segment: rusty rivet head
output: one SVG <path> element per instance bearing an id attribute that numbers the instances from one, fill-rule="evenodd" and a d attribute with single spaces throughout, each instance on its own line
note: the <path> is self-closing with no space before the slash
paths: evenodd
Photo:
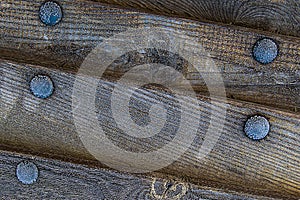
<path id="1" fill-rule="evenodd" d="M 16 174 L 17 177 L 20 182 L 24 184 L 31 184 L 37 181 L 38 175 L 39 175 L 37 166 L 34 163 L 26 161 L 23 161 L 17 165 Z"/>
<path id="2" fill-rule="evenodd" d="M 53 1 L 47 1 L 41 5 L 39 12 L 39 16 L 41 21 L 46 25 L 53 26 L 57 24 L 61 21 L 62 17 L 62 10 L 60 6 L 57 2 Z"/>
<path id="3" fill-rule="evenodd" d="M 48 76 L 42 75 L 37 75 L 31 80 L 30 84 L 30 88 L 32 92 L 36 97 L 40 98 L 45 99 L 51 96 L 54 90 L 54 86 L 52 81 Z"/>
<path id="4" fill-rule="evenodd" d="M 268 64 L 274 61 L 278 54 L 278 47 L 274 40 L 268 38 L 264 38 L 259 40 L 254 44 L 253 49 L 253 56 L 255 60 L 262 64 Z"/>
<path id="5" fill-rule="evenodd" d="M 270 126 L 269 122 L 265 117 L 256 115 L 249 118 L 245 124 L 244 129 L 244 131 L 248 137 L 254 140 L 260 140 L 266 137 L 268 134 L 270 130 Z"/>

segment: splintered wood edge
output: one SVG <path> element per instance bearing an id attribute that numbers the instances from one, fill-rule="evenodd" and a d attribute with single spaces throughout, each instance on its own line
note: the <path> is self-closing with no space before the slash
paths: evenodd
<path id="1" fill-rule="evenodd" d="M 27 0 L 17 1 L 6 0 L 1 2 L 0 14 L 1 18 L 0 27 L 0 57 L 22 63 L 35 64 L 70 72 L 76 73 L 82 62 L 90 52 L 94 48 L 106 39 L 119 33 L 124 32 L 131 28 L 154 28 L 160 27 L 171 33 L 178 31 L 185 31 L 189 37 L 194 37 L 211 56 L 222 76 L 226 87 L 228 97 L 233 99 L 252 102 L 298 113 L 300 112 L 300 99 L 299 95 L 300 89 L 300 65 L 299 61 L 300 51 L 300 39 L 298 38 L 261 32 L 251 29 L 246 29 L 228 26 L 204 23 L 188 20 L 165 17 L 116 8 L 85 0 L 71 1 L 73 0 L 59 1 L 64 13 L 62 21 L 58 24 L 50 27 L 43 24 L 39 21 L 38 10 L 44 0 L 31 1 Z M 279 45 L 279 54 L 275 61 L 267 65 L 261 65 L 252 58 L 252 47 L 257 40 L 264 37 L 273 38 Z M 198 92 L 202 95 L 206 88 L 198 74 L 188 70 L 187 77 Z M 198 43 L 191 43 L 190 48 L 197 48 Z M 130 61 L 125 59 L 120 64 Z M 118 72 L 113 70 L 112 75 Z"/>
<path id="2" fill-rule="evenodd" d="M 211 99 L 204 96 L 198 96 L 201 114 L 195 117 L 191 112 L 191 117 L 199 119 L 201 123 L 197 136 L 188 151 L 175 162 L 169 166 L 160 170 L 160 173 L 175 175 L 188 181 L 201 185 L 205 185 L 222 189 L 280 198 L 294 198 L 299 197 L 300 189 L 299 161 L 300 157 L 299 149 L 300 139 L 300 117 L 297 115 L 245 102 L 228 100 L 226 120 L 224 128 L 216 127 L 216 132 L 222 133 L 213 149 L 204 160 L 197 160 L 198 151 L 205 136 L 207 126 L 210 122 L 209 114 L 216 108 L 215 117 L 220 117 L 218 110 L 225 108 L 224 100 L 220 99 L 215 103 L 211 103 Z M 1 98 L 0 143 L 2 149 L 17 149 L 22 152 L 29 152 L 34 155 L 43 155 L 49 157 L 57 157 L 78 160 L 96 161 L 87 150 L 80 139 L 74 123 L 72 104 L 72 91 L 76 75 L 38 66 L 17 64 L 9 61 L 1 61 Z M 268 119 L 271 125 L 271 133 L 261 141 L 253 141 L 246 136 L 243 131 L 244 124 L 248 117 L 256 114 L 263 115 Z M 29 89 L 29 82 L 35 74 L 45 74 L 50 76 L 55 86 L 54 94 L 49 99 L 39 99 L 33 96 Z M 108 124 L 107 128 L 111 139 L 118 143 L 121 148 L 130 148 L 141 149 L 163 141 L 159 139 L 145 143 L 132 140 L 124 134 L 123 139 L 117 137 L 115 129 Z M 105 100 L 110 87 L 116 83 L 100 80 L 105 87 L 97 91 L 97 99 L 101 99 L 101 105 L 104 109 L 108 108 Z M 154 95 L 141 89 L 140 100 L 147 99 L 154 100 Z M 105 120 L 110 118 L 106 113 L 102 113 Z M 83 87 L 89 87 L 89 83 L 83 82 Z M 168 153 L 174 153 L 175 149 L 170 149 Z M 189 103 L 190 107 L 195 107 L 194 103 Z M 82 122 L 86 120 L 83 113 Z M 162 98 L 170 98 L 169 96 L 165 97 L 161 94 Z M 188 95 L 185 99 L 190 102 Z M 103 166 L 98 162 L 97 166 Z"/>
<path id="3" fill-rule="evenodd" d="M 123 199 L 181 199 L 185 200 L 196 199 L 262 199 L 267 200 L 272 198 L 248 194 L 238 193 L 231 191 L 224 191 L 213 188 L 205 187 L 200 187 L 180 180 L 175 178 L 169 179 L 158 178 L 149 176 L 135 175 L 97 168 L 91 168 L 87 166 L 79 164 L 75 164 L 52 159 L 47 159 L 35 156 L 3 151 L 0 151 L 1 198 L 18 199 L 24 199 L 49 198 L 53 199 L 62 198 L 97 199 L 101 200 L 108 199 L 116 200 Z M 25 185 L 18 181 L 16 174 L 16 166 L 20 163 L 25 161 L 30 162 L 35 164 L 39 170 L 37 181 L 30 185 Z"/>

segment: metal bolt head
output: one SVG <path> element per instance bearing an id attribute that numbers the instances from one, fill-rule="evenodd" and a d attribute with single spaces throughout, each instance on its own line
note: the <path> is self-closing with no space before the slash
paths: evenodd
<path id="1" fill-rule="evenodd" d="M 23 161 L 17 165 L 16 174 L 17 177 L 20 182 L 24 184 L 31 184 L 37 181 L 38 175 L 38 169 L 36 165 L 34 163 L 26 161 Z"/>
<path id="2" fill-rule="evenodd" d="M 244 129 L 244 131 L 248 137 L 254 140 L 260 140 L 266 137 L 268 134 L 270 130 L 270 125 L 268 121 L 265 117 L 259 116 L 255 115 L 257 116 L 250 117 L 245 124 Z"/>
<path id="3" fill-rule="evenodd" d="M 40 20 L 45 24 L 51 26 L 53 26 L 57 24 L 61 21 L 62 17 L 62 10 L 59 4 L 54 1 L 48 1 L 44 3 L 43 3 L 40 8 L 39 13 Z"/>
<path id="4" fill-rule="evenodd" d="M 48 76 L 42 75 L 37 75 L 31 80 L 30 84 L 30 88 L 32 92 L 36 97 L 44 99 L 50 97 L 52 94 L 54 90 L 54 86 L 52 81 Z"/>
<path id="5" fill-rule="evenodd" d="M 265 38 L 258 40 L 253 47 L 253 56 L 255 60 L 262 64 L 268 64 L 274 61 L 278 54 L 278 47 L 274 40 L 268 38 Z"/>

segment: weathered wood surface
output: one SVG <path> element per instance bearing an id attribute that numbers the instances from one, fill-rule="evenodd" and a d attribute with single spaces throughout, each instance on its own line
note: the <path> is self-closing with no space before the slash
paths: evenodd
<path id="1" fill-rule="evenodd" d="M 94 2 L 81 0 L 75 2 L 70 0 L 60 2 L 64 12 L 64 17 L 61 23 L 53 27 L 47 27 L 38 20 L 38 10 L 43 0 L 31 1 L 27 0 L 21 1 L 1 0 L 0 15 L 1 19 L 0 26 L 0 57 L 7 59 L 49 67 L 67 71 L 76 72 L 81 63 L 89 52 L 106 38 L 110 37 L 120 32 L 124 32 L 130 28 L 153 27 L 165 27 L 170 34 L 174 31 L 186 31 L 189 36 L 195 37 L 211 56 L 223 77 L 228 98 L 247 101 L 291 111 L 296 113 L 300 112 L 299 82 L 300 78 L 300 65 L 299 60 L 300 38 L 288 37 L 245 29 L 238 29 L 234 27 L 210 24 L 181 19 L 176 19 L 147 14 L 105 6 Z M 261 65 L 252 58 L 251 53 L 252 47 L 256 40 L 265 36 L 270 37 L 278 42 L 280 54 L 273 64 Z M 201 94 L 205 94 L 206 88 L 201 79 L 192 71 L 188 71 L 188 77 L 196 90 Z M 297 12 L 290 12 L 296 15 L 287 21 L 293 27 L 288 30 L 298 32 L 296 24 Z M 120 61 L 119 65 L 129 62 L 132 56 L 127 56 Z M 292 1 L 284 1 L 288 8 L 292 8 Z M 268 4 L 281 5 L 280 3 L 265 1 L 264 5 Z M 224 3 L 224 14 L 230 4 Z M 279 17 L 274 15 L 276 22 L 281 23 Z M 251 11 L 242 13 L 251 15 Z M 242 15 L 236 15 L 246 20 Z M 232 1 L 236 3 L 244 1 Z M 134 58 L 133 62 L 139 62 Z M 119 71 L 111 71 L 115 74 Z M 294 5 L 298 5 L 297 0 Z M 252 4 L 252 1 L 247 4 Z"/>
<path id="2" fill-rule="evenodd" d="M 125 0 L 95 0 L 97 1 L 121 6 L 129 8 L 135 8 L 146 12 L 150 12 L 162 15 L 175 16 L 203 21 L 210 21 L 254 28 L 277 33 L 300 37 L 300 0 L 257 0 L 253 1 L 245 0 L 209 0 L 211 1 L 203 0 Z"/>
<path id="3" fill-rule="evenodd" d="M 171 5 L 170 1 L 154 2 L 150 0 L 147 5 L 136 5 L 137 1 L 100 1 L 153 11 L 161 14 L 181 16 L 199 20 L 210 20 L 266 30 L 272 33 L 224 25 L 210 24 L 184 19 L 176 19 L 116 8 L 85 0 L 73 1 L 59 1 L 63 9 L 64 15 L 62 22 L 53 27 L 47 27 L 39 21 L 38 14 L 39 7 L 43 1 L 19 1 L 5 0 L 0 2 L 0 57 L 11 61 L 0 60 L 0 148 L 81 163 L 87 163 L 94 167 L 106 167 L 94 159 L 84 147 L 76 130 L 72 113 L 71 97 L 75 75 L 81 63 L 91 50 L 105 39 L 131 28 L 153 27 L 163 27 L 171 34 L 176 31 L 186 31 L 188 36 L 194 37 L 210 54 L 222 74 L 229 102 L 229 106 L 224 131 L 216 126 L 216 130 L 222 134 L 212 152 L 202 161 L 197 160 L 196 155 L 205 136 L 212 104 L 207 96 L 207 89 L 203 82 L 189 66 L 183 65 L 188 77 L 198 94 L 201 107 L 201 116 L 191 116 L 200 120 L 202 125 L 192 146 L 178 161 L 154 174 L 149 174 L 156 176 L 174 175 L 188 182 L 218 188 L 223 191 L 231 190 L 277 198 L 296 199 L 300 197 L 300 126 L 300 72 L 299 1 L 200 1 L 186 0 L 175 3 L 182 5 L 168 8 L 161 6 L 158 10 L 157 5 Z M 41 192 L 41 188 L 50 187 L 51 192 L 57 195 L 84 195 L 91 183 L 90 195 L 115 199 L 121 195 L 127 198 L 139 194 L 126 190 L 129 185 L 139 186 L 139 192 L 144 186 L 146 193 L 140 192 L 141 198 L 147 197 L 151 180 L 147 178 L 142 180 L 129 175 L 122 175 L 126 189 L 118 188 L 114 189 L 117 174 L 106 171 L 97 173 L 95 169 L 89 169 L 82 166 L 37 158 L 46 179 L 33 186 L 38 194 L 45 193 L 46 189 Z M 111 117 L 104 111 L 108 107 L 107 94 L 115 82 L 115 77 L 124 74 L 131 64 L 139 64 L 159 59 L 161 55 L 149 53 L 145 58 L 137 54 L 126 54 L 113 64 L 106 79 L 99 82 L 106 87 L 97 93 L 99 99 L 103 99 L 98 109 L 104 109 L 103 122 Z M 266 36 L 272 38 L 278 43 L 280 52 L 278 57 L 271 65 L 261 65 L 252 59 L 251 53 L 252 47 L 256 40 Z M 271 133 L 267 138 L 259 142 L 248 139 L 243 132 L 243 126 L 247 118 L 255 114 L 265 115 L 271 122 Z M 129 136 L 121 137 L 112 125 L 108 124 L 108 131 L 111 139 L 124 149 L 137 150 L 150 150 L 167 142 L 161 135 L 150 141 L 133 140 Z M 55 83 L 55 93 L 47 100 L 36 99 L 29 91 L 29 81 L 37 73 L 49 74 Z M 2 153 L 1 159 L 6 162 L 1 173 L 4 178 L 3 185 L 8 188 L 12 185 L 16 185 L 17 189 L 4 190 L 4 198 L 16 191 L 25 196 L 32 187 L 22 186 L 12 181 L 13 171 L 7 171 L 9 165 L 14 165 L 27 156 L 16 156 Z M 230 196 L 199 189 L 195 192 L 187 193 L 183 198 L 191 199 L 206 198 L 244 198 L 243 195 Z M 111 179 L 109 192 L 98 193 L 96 182 L 102 182 L 105 175 Z M 138 96 L 139 100 L 149 99 L 148 103 L 157 98 L 156 94 L 142 88 Z M 218 100 L 219 104 L 213 106 L 216 110 L 225 108 L 224 100 Z M 173 57 L 164 56 L 163 64 L 175 62 Z M 64 167 L 75 169 L 72 173 L 65 171 Z M 72 186 L 70 191 L 65 186 L 69 181 Z M 144 114 L 145 110 L 137 108 L 137 113 Z M 210 15 L 208 10 L 221 11 Z M 273 33 L 280 33 L 297 37 L 278 35 Z M 34 199 L 38 196 L 33 193 L 29 193 Z M 188 44 L 194 49 L 196 44 Z M 126 177 L 134 181 L 126 182 Z M 161 98 L 169 97 L 162 93 Z M 56 181 L 50 184 L 50 178 Z M 169 13 L 172 8 L 176 13 Z M 85 173 L 84 177 L 78 173 Z M 85 189 L 79 190 L 82 185 Z M 258 105 L 249 102 L 263 104 Z"/>
<path id="4" fill-rule="evenodd" d="M 210 112 L 215 111 L 218 118 L 220 114 L 219 109 L 225 109 L 223 99 L 212 107 L 211 102 L 206 96 L 198 96 L 201 116 L 194 116 L 191 112 L 191 118 L 199 119 L 201 123 L 196 138 L 187 152 L 177 161 L 158 172 L 174 175 L 197 184 L 219 188 L 225 190 L 231 190 L 265 196 L 283 198 L 299 198 L 300 194 L 300 161 L 300 131 L 300 115 L 291 114 L 271 108 L 267 108 L 245 102 L 229 101 L 224 131 L 217 126 L 215 131 L 222 133 L 216 145 L 209 155 L 203 160 L 197 160 L 198 152 L 206 133 L 207 127 L 210 121 Z M 91 162 L 96 166 L 103 166 L 95 161 L 83 145 L 76 130 L 72 113 L 72 89 L 76 75 L 38 66 L 16 64 L 2 60 L 0 65 L 1 73 L 1 103 L 0 111 L 1 115 L 0 126 L 0 144 L 2 149 L 15 150 L 48 157 L 53 157 L 66 160 L 73 160 L 77 162 Z M 165 144 L 165 138 L 159 136 L 150 140 L 132 140 L 130 136 L 123 135 L 109 122 L 106 126 L 108 130 L 107 135 L 123 149 L 140 150 L 148 150 Z M 247 118 L 255 114 L 260 114 L 267 117 L 271 124 L 271 132 L 263 141 L 253 141 L 246 137 L 243 131 L 243 127 Z M 29 91 L 29 81 L 37 73 L 47 74 L 51 77 L 55 85 L 55 92 L 49 99 L 43 100 L 35 98 Z M 110 107 L 106 96 L 115 83 L 102 80 L 98 80 L 104 87 L 97 90 L 96 99 L 100 100 L 97 109 L 101 111 L 100 124 L 110 119 L 109 112 L 104 111 Z M 155 93 L 149 93 L 145 89 L 141 89 L 137 96 L 138 100 L 151 102 L 157 97 Z M 143 109 L 136 107 L 138 113 L 144 113 Z M 171 98 L 162 93 L 162 98 Z M 170 149 L 170 153 L 174 153 L 175 149 Z M 189 103 L 190 107 L 194 107 L 193 103 Z M 82 115 L 82 123 L 86 117 Z M 84 86 L 89 87 L 84 81 Z"/>
<path id="5" fill-rule="evenodd" d="M 152 200 L 159 199 L 166 199 L 170 200 L 174 199 L 189 200 L 214 199 L 234 199 L 238 200 L 247 199 L 259 199 L 266 200 L 271 198 L 246 194 L 241 194 L 230 191 L 225 193 L 208 187 L 201 187 L 175 179 L 165 179 L 142 176 L 136 176 L 103 169 L 90 168 L 84 165 L 69 163 L 51 159 L 46 159 L 34 156 L 18 154 L 2 151 L 0 153 L 0 169 L 1 184 L 0 199 L 67 199 L 111 200 L 144 199 Z M 16 165 L 23 161 L 30 161 L 37 165 L 39 172 L 39 176 L 36 182 L 31 185 L 25 185 L 18 181 L 16 174 Z"/>

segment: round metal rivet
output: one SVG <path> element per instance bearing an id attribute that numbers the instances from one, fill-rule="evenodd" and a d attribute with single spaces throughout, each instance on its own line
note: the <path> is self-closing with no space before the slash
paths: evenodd
<path id="1" fill-rule="evenodd" d="M 62 17 L 62 10 L 59 4 L 53 1 L 48 1 L 44 3 L 40 6 L 39 14 L 40 19 L 44 24 L 52 26 L 55 25 L 61 21 Z"/>
<path id="2" fill-rule="evenodd" d="M 278 54 L 278 47 L 274 40 L 268 38 L 264 38 L 259 40 L 255 43 L 255 44 L 253 48 L 253 56 L 255 60 L 262 64 L 268 64 L 275 60 Z"/>
<path id="3" fill-rule="evenodd" d="M 36 97 L 44 99 L 49 97 L 52 95 L 54 88 L 54 86 L 52 80 L 47 76 L 41 75 L 37 75 L 31 80 L 30 84 L 30 88 L 32 92 Z"/>
<path id="4" fill-rule="evenodd" d="M 36 182 L 39 172 L 38 174 L 38 169 L 36 165 L 34 163 L 26 161 L 22 161 L 24 162 L 19 163 L 16 170 L 16 175 L 19 181 L 24 184 L 31 184 L 35 182 Z"/>
<path id="5" fill-rule="evenodd" d="M 265 117 L 259 116 L 256 115 L 248 119 L 246 123 L 245 124 L 244 131 L 248 137 L 254 140 L 260 140 L 266 137 L 268 134 L 270 130 L 270 125 L 268 121 Z"/>

